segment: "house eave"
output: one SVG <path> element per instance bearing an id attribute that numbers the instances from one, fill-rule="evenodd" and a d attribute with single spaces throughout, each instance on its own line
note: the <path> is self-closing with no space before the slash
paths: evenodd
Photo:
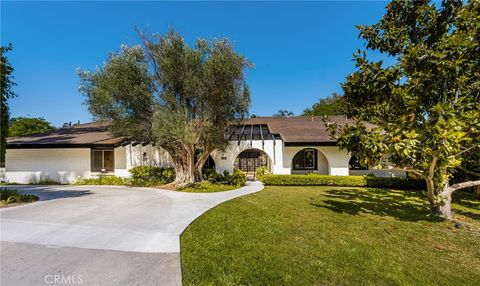
<path id="1" fill-rule="evenodd" d="M 61 144 L 63 143 L 57 144 L 31 144 L 25 143 L 27 144 L 7 144 L 6 150 L 7 149 L 51 149 L 78 148 L 115 148 L 121 146 L 121 143 L 111 144 Z"/>
<path id="2" fill-rule="evenodd" d="M 284 142 L 284 146 L 287 147 L 293 147 L 310 146 L 337 146 L 336 142 L 332 141 L 324 141 L 322 142 Z"/>

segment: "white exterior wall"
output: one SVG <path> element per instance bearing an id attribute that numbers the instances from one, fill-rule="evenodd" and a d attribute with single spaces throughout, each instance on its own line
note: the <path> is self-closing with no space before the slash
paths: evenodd
<path id="1" fill-rule="evenodd" d="M 235 158 L 244 150 L 253 149 L 263 150 L 269 157 L 271 164 L 271 170 L 273 174 L 292 174 L 292 160 L 296 153 L 305 148 L 313 148 L 318 150 L 318 170 L 314 173 L 334 175 L 349 175 L 349 169 L 348 164 L 350 156 L 347 152 L 341 150 L 335 146 L 327 146 L 323 147 L 313 146 L 289 147 L 285 147 L 282 140 L 276 140 L 265 140 L 263 146 L 261 140 L 242 140 L 238 146 L 237 141 L 231 141 L 229 145 L 224 152 L 220 151 L 215 151 L 211 155 L 215 162 L 217 172 L 221 173 L 225 170 L 233 172 Z"/>
<path id="2" fill-rule="evenodd" d="M 284 167 L 289 169 L 289 173 L 298 173 L 293 170 L 292 161 L 295 155 L 300 151 L 307 148 L 312 149 L 316 149 L 318 152 L 318 170 L 314 173 L 333 175 L 348 175 L 349 173 L 348 163 L 350 158 L 349 154 L 345 151 L 340 150 L 337 146 L 324 146 L 320 147 L 316 146 L 303 146 L 299 147 L 284 147 Z"/>
<path id="3" fill-rule="evenodd" d="M 146 165 L 151 166 L 168 167 L 172 166 L 170 156 L 164 149 L 158 149 L 150 145 L 144 146 L 138 145 L 134 146 L 128 145 L 127 146 L 114 148 L 114 160 L 115 168 L 113 173 L 107 173 L 91 172 L 91 148 L 58 148 L 26 149 L 7 149 L 6 158 L 5 179 L 9 182 L 21 183 L 25 184 L 32 183 L 47 179 L 56 181 L 62 183 L 75 183 L 78 179 L 97 177 L 103 175 L 112 175 L 126 177 L 130 176 L 129 169 L 135 166 Z M 143 160 L 143 153 L 146 153 L 146 161 Z"/>
<path id="4" fill-rule="evenodd" d="M 88 178 L 103 175 L 99 173 L 91 173 L 90 158 L 90 148 L 64 148 L 62 149 L 8 149 L 6 157 L 6 180 L 19 183 L 29 183 L 48 178 L 63 183 L 72 183 L 81 178 Z M 315 146 L 285 147 L 281 139 L 274 140 L 264 140 L 262 145 L 262 140 L 242 141 L 239 146 L 237 141 L 231 141 L 225 151 L 214 151 L 211 155 L 215 163 L 216 171 L 220 173 L 226 170 L 233 173 L 235 159 L 243 150 L 256 149 L 264 151 L 268 156 L 272 174 L 284 174 L 299 173 L 292 170 L 292 158 L 301 150 L 307 148 L 313 148 L 318 150 L 318 169 L 314 173 L 334 175 L 349 175 L 348 163 L 350 158 L 349 154 L 335 146 Z M 125 177 L 131 176 L 128 170 L 133 167 L 143 165 L 163 167 L 172 167 L 171 156 L 163 149 L 149 145 L 143 146 L 139 145 L 134 146 L 130 145 L 118 147 L 114 149 L 115 170 L 113 175 Z M 401 176 L 401 174 L 392 175 L 393 170 L 389 170 L 388 176 Z"/>
<path id="5" fill-rule="evenodd" d="M 232 173 L 234 168 L 234 162 L 236 158 L 242 151 L 250 149 L 257 149 L 265 152 L 268 156 L 273 172 L 277 174 L 289 174 L 289 170 L 286 170 L 281 162 L 283 161 L 283 144 L 282 140 L 265 140 L 263 145 L 261 140 L 256 140 L 248 141 L 242 140 L 238 146 L 238 141 L 230 141 L 229 145 L 224 152 L 220 151 L 214 151 L 211 155 L 215 163 L 216 169 L 217 172 L 222 173 L 226 170 Z"/>
<path id="6" fill-rule="evenodd" d="M 115 175 L 127 177 L 131 174 L 127 171 L 133 167 L 145 165 L 147 166 L 168 167 L 173 166 L 170 156 L 167 151 L 159 147 L 155 147 L 151 145 L 141 146 L 143 145 L 139 144 L 134 146 L 130 145 L 122 147 L 115 148 Z M 142 155 L 145 153 L 146 154 L 146 158 Z"/>
<path id="7" fill-rule="evenodd" d="M 80 178 L 86 178 L 90 177 L 90 148 L 53 148 L 51 149 L 7 149 L 6 156 L 5 179 L 10 182 L 23 183 L 25 184 L 37 182 L 41 180 L 48 179 L 63 183 L 72 183 L 76 181 Z"/>
<path id="8" fill-rule="evenodd" d="M 284 147 L 284 165 L 291 167 L 291 174 L 305 174 L 310 172 L 318 174 L 329 174 L 328 161 L 322 151 L 317 148 L 311 147 L 305 147 Z M 293 170 L 293 159 L 298 152 L 306 148 L 311 149 L 317 149 L 317 170 Z"/>

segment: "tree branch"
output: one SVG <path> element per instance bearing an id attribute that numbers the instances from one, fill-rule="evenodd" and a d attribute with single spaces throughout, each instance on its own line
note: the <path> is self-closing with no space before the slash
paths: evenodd
<path id="1" fill-rule="evenodd" d="M 436 167 L 437 160 L 438 160 L 437 156 L 433 156 L 433 157 L 432 161 L 430 165 L 428 177 L 429 179 L 433 179 L 435 171 L 436 171 L 435 167 Z"/>
<path id="2" fill-rule="evenodd" d="M 469 181 L 455 184 L 448 187 L 447 190 L 450 194 L 451 193 L 456 190 L 467 188 L 469 187 L 480 186 L 480 180 L 475 180 L 477 181 Z"/>
<path id="3" fill-rule="evenodd" d="M 403 169 L 404 171 L 413 173 L 420 176 L 423 176 L 423 173 L 420 171 L 416 169 L 409 167 L 404 167 Z"/>

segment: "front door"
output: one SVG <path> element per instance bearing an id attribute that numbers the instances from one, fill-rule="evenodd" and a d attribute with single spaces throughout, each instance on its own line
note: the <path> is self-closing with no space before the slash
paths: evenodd
<path id="1" fill-rule="evenodd" d="M 248 174 L 254 174 L 257 168 L 262 166 L 266 166 L 267 162 L 266 155 L 261 152 L 262 151 L 256 150 L 246 150 L 239 154 L 238 159 L 238 160 L 235 165 L 237 165 L 235 167 L 239 169 Z"/>

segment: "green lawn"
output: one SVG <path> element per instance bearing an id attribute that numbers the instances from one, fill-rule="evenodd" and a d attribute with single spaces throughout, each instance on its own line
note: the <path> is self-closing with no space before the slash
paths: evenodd
<path id="1" fill-rule="evenodd" d="M 417 192 L 345 187 L 268 187 L 261 192 L 227 202 L 209 211 L 191 224 L 181 237 L 181 254 L 184 285 L 478 285 L 480 278 L 480 197 L 472 194 L 457 193 L 454 197 L 454 207 L 457 219 L 464 223 L 458 230 L 452 222 L 431 221 L 427 215 L 429 211 L 425 198 Z"/>

